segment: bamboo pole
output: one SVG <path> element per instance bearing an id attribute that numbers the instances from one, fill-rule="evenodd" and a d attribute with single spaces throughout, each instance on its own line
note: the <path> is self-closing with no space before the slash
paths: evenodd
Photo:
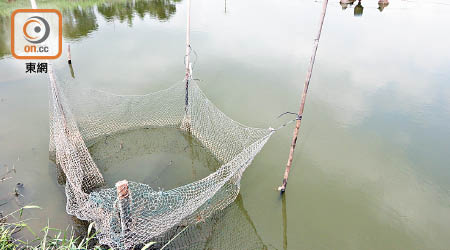
<path id="1" fill-rule="evenodd" d="M 318 47 L 322 29 L 327 8 L 328 0 L 323 1 L 322 11 L 319 24 L 319 29 L 316 37 L 314 41 L 313 52 L 311 57 L 309 66 L 304 86 L 302 94 L 301 101 L 295 128 L 293 134 L 289 155 L 283 178 L 282 185 L 277 189 L 282 193 L 284 193 L 286 189 L 289 174 L 292 164 L 294 152 L 296 145 L 297 140 L 299 131 L 301 125 L 301 121 L 304 109 L 308 89 L 313 70 L 316 54 Z"/>

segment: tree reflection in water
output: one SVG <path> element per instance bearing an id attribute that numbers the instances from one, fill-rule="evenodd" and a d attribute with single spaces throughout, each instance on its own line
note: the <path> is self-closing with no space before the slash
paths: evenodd
<path id="1" fill-rule="evenodd" d="M 63 35 L 65 38 L 74 40 L 79 39 L 86 37 L 91 33 L 96 30 L 97 30 L 98 26 L 95 13 L 92 7 L 81 9 L 64 10 L 62 14 L 63 18 Z"/>
<path id="2" fill-rule="evenodd" d="M 6 56 L 10 55 L 10 18 L 8 17 L 0 16 L 0 59 Z"/>
<path id="3" fill-rule="evenodd" d="M 131 26 L 134 15 L 138 15 L 142 20 L 147 13 L 152 17 L 157 19 L 161 21 L 167 21 L 175 14 L 176 10 L 176 3 L 181 2 L 181 0 L 141 0 L 139 1 L 111 2 L 100 4 L 98 6 L 98 10 L 101 15 L 108 21 L 112 21 L 117 18 L 121 22 L 127 21 L 127 23 Z"/>
<path id="4" fill-rule="evenodd" d="M 45 8 L 54 8 L 58 9 L 62 12 L 63 20 L 63 38 L 70 40 L 80 40 L 98 29 L 97 18 L 95 8 L 97 6 L 98 13 L 108 21 L 118 20 L 121 22 L 126 22 L 132 27 L 133 18 L 137 16 L 142 19 L 148 14 L 152 18 L 162 21 L 168 21 L 176 12 L 176 4 L 183 0 L 122 0 L 110 2 L 110 1 L 99 0 L 90 2 L 91 4 L 85 2 L 50 0 L 45 3 Z M 29 1 L 18 1 L 10 4 L 6 2 L 1 5 L 6 7 L 0 14 L 0 59 L 10 55 L 10 15 L 5 13 L 11 13 L 14 9 L 21 8 L 29 8 Z"/>

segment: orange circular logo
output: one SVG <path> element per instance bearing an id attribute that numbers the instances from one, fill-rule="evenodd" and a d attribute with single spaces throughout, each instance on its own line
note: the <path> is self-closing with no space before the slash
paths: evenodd
<path id="1" fill-rule="evenodd" d="M 23 33 L 26 40 L 31 43 L 36 44 L 44 42 L 49 36 L 50 32 L 50 27 L 48 23 L 44 18 L 38 16 L 34 16 L 29 18 L 28 18 L 24 25 L 23 26 Z"/>

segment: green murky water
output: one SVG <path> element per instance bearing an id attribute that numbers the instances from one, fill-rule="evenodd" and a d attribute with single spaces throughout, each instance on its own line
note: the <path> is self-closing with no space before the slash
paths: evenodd
<path id="1" fill-rule="evenodd" d="M 280 249 L 447 249 L 450 244 L 450 161 L 448 154 L 450 147 L 450 37 L 445 25 L 450 22 L 448 2 L 436 0 L 413 1 L 393 0 L 387 7 L 379 6 L 375 0 L 347 5 L 332 0 L 329 5 L 310 88 L 299 141 L 285 199 L 281 199 L 276 190 L 281 180 L 289 148 L 292 126 L 274 135 L 243 176 L 239 209 L 264 245 Z M 194 77 L 201 79 L 200 86 L 209 98 L 230 117 L 247 125 L 261 127 L 278 126 L 289 118 L 275 119 L 280 113 L 297 110 L 321 7 L 321 1 L 303 0 L 274 1 L 192 0 L 192 47 L 198 54 L 194 69 Z M 71 44 L 74 75 L 80 85 L 123 94 L 143 94 L 170 86 L 184 77 L 185 2 L 168 0 L 134 1 L 38 1 L 40 7 L 57 7 L 63 11 L 64 44 Z M 53 227 L 65 228 L 69 224 L 77 224 L 65 212 L 65 198 L 63 188 L 57 184 L 54 166 L 48 160 L 48 108 L 47 77 L 43 75 L 25 75 L 25 61 L 13 59 L 9 51 L 9 13 L 15 8 L 29 7 L 26 1 L 2 1 L 0 7 L 0 174 L 13 166 L 17 171 L 13 179 L 0 183 L 0 200 L 9 202 L 0 209 L 9 210 L 30 202 L 44 207 L 39 211 L 29 211 L 27 216 L 38 218 L 30 222 L 35 230 L 47 224 L 47 217 Z M 102 154 L 127 152 L 129 144 L 117 141 L 123 147 L 108 148 L 96 143 L 91 149 L 99 152 L 98 161 L 111 182 L 122 178 L 124 165 L 149 166 L 146 171 L 125 173 L 151 182 L 158 173 L 175 185 L 206 175 L 210 171 L 207 154 L 161 152 L 148 156 L 146 152 L 108 164 L 109 157 L 101 158 Z M 53 63 L 61 79 L 72 78 L 64 56 Z M 11 195 L 17 182 L 23 182 L 22 196 L 15 198 Z M 184 135 L 172 133 L 179 145 L 189 145 Z M 126 140 L 119 135 L 111 140 Z M 138 134 L 125 136 L 145 138 Z"/>
<path id="2" fill-rule="evenodd" d="M 158 190 L 159 188 L 167 190 L 191 183 L 204 177 L 218 169 L 222 164 L 196 140 L 181 130 L 164 128 L 151 128 L 149 129 L 139 129 L 121 133 L 101 139 L 89 148 L 91 155 L 102 173 L 107 186 L 113 187 L 116 182 L 125 179 L 150 185 L 153 189 Z"/>

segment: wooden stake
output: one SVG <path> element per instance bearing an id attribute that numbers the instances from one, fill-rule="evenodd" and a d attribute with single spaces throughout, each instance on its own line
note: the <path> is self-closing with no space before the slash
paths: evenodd
<path id="1" fill-rule="evenodd" d="M 117 192 L 117 196 L 119 200 L 122 200 L 128 198 L 129 194 L 128 186 L 128 182 L 127 180 L 124 180 L 120 181 L 115 184 Z"/>
<path id="2" fill-rule="evenodd" d="M 319 29 L 316 37 L 314 41 L 313 52 L 311 57 L 309 66 L 302 94 L 300 108 L 298 114 L 298 118 L 296 122 L 296 126 L 294 130 L 288 159 L 284 174 L 282 185 L 277 189 L 282 193 L 284 193 L 286 189 L 289 174 L 292 164 L 294 152 L 296 145 L 297 140 L 299 131 L 301 124 L 301 120 L 303 113 L 308 89 L 313 70 L 313 68 L 320 38 L 325 16 L 327 7 L 328 0 L 324 0 L 323 2 L 321 18 L 320 17 Z"/>
<path id="3" fill-rule="evenodd" d="M 131 222 L 130 211 L 130 206 L 128 182 L 127 180 L 124 180 L 120 181 L 115 184 L 117 192 L 118 203 L 118 207 L 120 216 L 121 226 L 122 236 L 126 236 L 130 231 Z"/>
<path id="4" fill-rule="evenodd" d="M 72 64 L 71 57 L 71 53 L 70 44 L 68 44 L 67 47 L 68 48 L 67 51 L 67 57 L 70 71 L 72 78 L 75 78 L 75 76 Z"/>
<path id="5" fill-rule="evenodd" d="M 67 54 L 68 58 L 68 62 L 69 66 L 71 63 L 72 65 L 71 58 L 70 43 L 69 45 L 68 43 L 68 53 Z"/>
<path id="6" fill-rule="evenodd" d="M 69 67 L 72 78 L 75 78 L 74 70 L 72 64 L 69 64 Z"/>

